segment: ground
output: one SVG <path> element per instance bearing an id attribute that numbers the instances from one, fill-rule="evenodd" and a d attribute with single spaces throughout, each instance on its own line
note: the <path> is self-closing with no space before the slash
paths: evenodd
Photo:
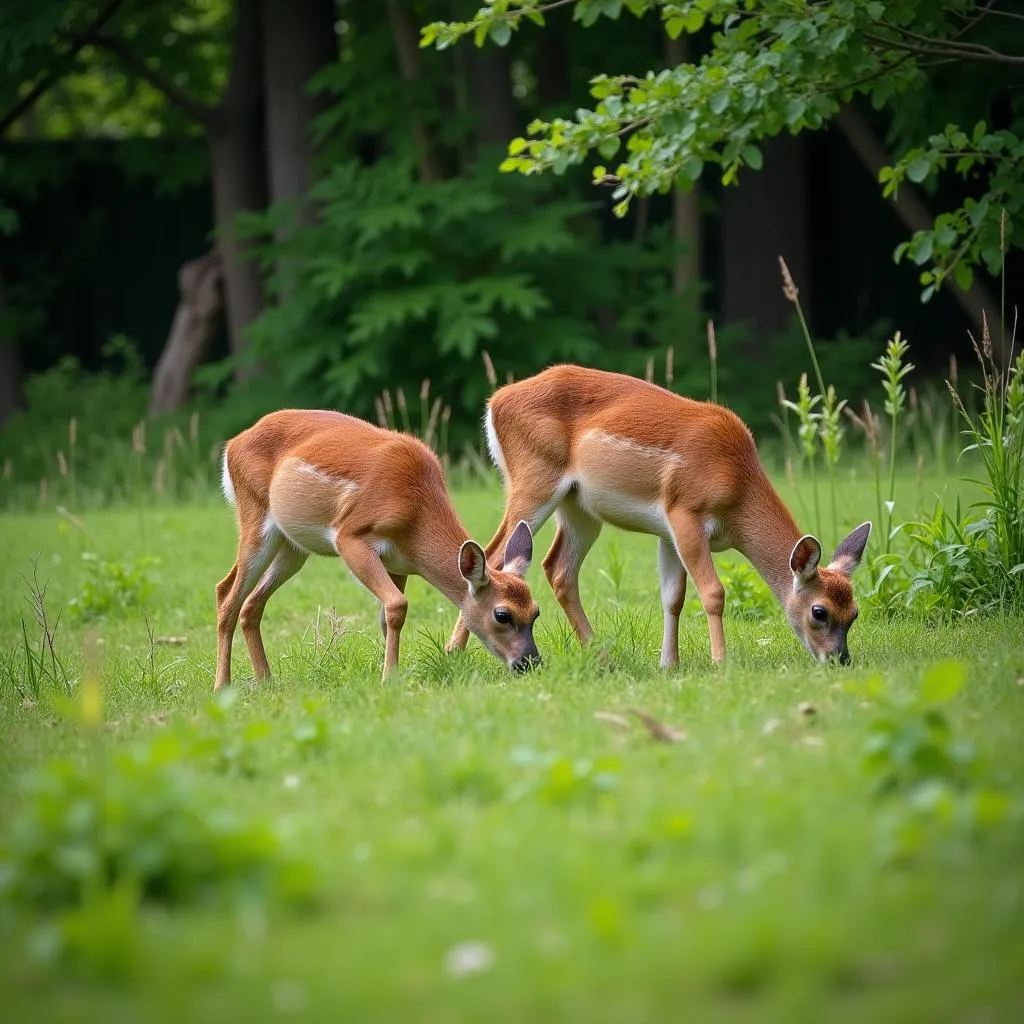
<path id="1" fill-rule="evenodd" d="M 543 611 L 536 638 L 547 662 L 539 672 L 514 678 L 476 642 L 453 659 L 440 653 L 455 612 L 420 580 L 411 580 L 401 678 L 383 685 L 376 604 L 335 561 L 315 560 L 270 603 L 263 630 L 276 680 L 254 687 L 240 636 L 235 639 L 235 703 L 209 726 L 215 646 L 213 588 L 234 557 L 233 514 L 212 500 L 205 505 L 84 513 L 84 530 L 54 513 L 0 518 L 0 640 L 7 667 L 0 682 L 0 810 L 6 830 L 25 810 L 16 782 L 50 757 L 77 763 L 196 731 L 219 735 L 214 758 L 187 764 L 195 795 L 221 800 L 240 815 L 273 820 L 316 873 L 314 905 L 299 910 L 269 898 L 222 906 L 148 908 L 119 927 L 88 923 L 65 960 L 48 951 L 45 918 L 0 910 L 0 985 L 9 1021 L 330 1019 L 638 1022 L 659 1020 L 1004 1021 L 1024 1019 L 1024 835 L 1019 809 L 1024 786 L 1024 622 L 968 619 L 946 625 L 863 613 L 851 633 L 852 669 L 813 665 L 774 606 L 764 618 L 727 618 L 728 662 L 711 666 L 706 625 L 691 589 L 682 630 L 680 669 L 659 671 L 660 625 L 654 540 L 606 529 L 583 571 L 583 596 L 597 631 L 592 649 L 579 650 L 539 569 L 552 529 L 542 530 L 529 579 Z M 978 783 L 1009 806 L 978 830 L 912 817 L 906 796 L 877 797 L 864 757 L 869 735 L 895 699 L 915 693 L 929 665 L 950 656 L 966 663 L 965 686 L 944 708 L 953 741 L 976 745 Z M 63 609 L 55 640 L 76 684 L 65 702 L 44 682 L 33 700 L 15 666 L 25 627 L 36 642 L 26 576 L 36 554 L 51 616 Z M 80 622 L 69 602 L 102 603 L 84 592 L 83 551 L 127 565 L 148 554 L 155 588 L 138 607 Z M 495 488 L 458 491 L 455 502 L 473 534 L 485 542 L 501 515 L 501 494 Z M 102 683 L 104 727 L 94 735 L 73 719 L 93 645 Z M 873 516 L 874 494 L 862 478 L 841 484 L 842 529 Z M 676 731 L 667 743 L 654 738 L 629 708 L 640 708 Z M 955 486 L 939 479 L 922 485 L 925 494 Z"/>

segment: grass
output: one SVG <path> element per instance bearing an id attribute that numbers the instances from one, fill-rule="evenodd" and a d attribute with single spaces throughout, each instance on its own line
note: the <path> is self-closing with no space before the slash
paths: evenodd
<path id="1" fill-rule="evenodd" d="M 235 641 L 236 700 L 227 727 L 240 733 L 262 721 L 272 731 L 246 773 L 194 766 L 202 787 L 244 813 L 274 815 L 317 869 L 322 900 L 306 914 L 256 902 L 229 909 L 149 909 L 132 916 L 112 946 L 119 977 L 49 959 L 37 924 L 0 911 L 0 982 L 7 1018 L 20 1021 L 305 1019 L 641 1022 L 684 1017 L 701 1021 L 1000 1021 L 1018 1019 L 1024 1005 L 1024 839 L 1019 811 L 1024 788 L 1024 621 L 968 618 L 941 626 L 863 613 L 851 634 L 852 670 L 813 665 L 776 610 L 768 619 L 728 618 L 729 661 L 719 670 L 710 664 L 706 624 L 691 586 L 682 629 L 680 671 L 658 671 L 661 620 L 653 539 L 606 529 L 583 569 L 583 596 L 596 629 L 595 645 L 581 652 L 569 635 L 539 566 L 553 532 L 549 523 L 540 536 L 529 579 L 542 609 L 537 639 L 547 664 L 537 673 L 513 678 L 475 642 L 458 658 L 439 652 L 455 612 L 419 579 L 410 580 L 401 680 L 382 686 L 376 604 L 335 562 L 314 559 L 269 605 L 263 631 L 276 677 L 269 687 L 252 686 L 240 636 Z M 145 605 L 90 624 L 62 616 L 55 642 L 73 680 L 83 676 L 83 651 L 96 644 L 104 703 L 103 746 L 116 749 L 169 734 L 210 700 L 214 655 L 213 587 L 232 562 L 235 535 L 230 511 L 211 504 L 146 509 L 144 537 L 137 509 L 83 515 L 84 531 L 52 514 L 0 519 L 0 653 L 19 648 L 33 554 L 52 617 L 82 593 L 84 550 L 109 560 L 158 559 Z M 1013 812 L 978 835 L 928 825 L 900 858 L 889 853 L 903 798 L 875 799 L 862 755 L 873 723 L 890 698 L 912 693 L 927 665 L 946 656 L 967 663 L 966 687 L 946 707 L 953 736 L 976 744 L 986 784 L 1008 793 Z M 24 772 L 54 756 L 81 762 L 96 752 L 49 691 L 28 702 L 0 677 L 0 821 L 4 830 L 20 808 L 14 783 Z M 484 542 L 501 515 L 497 488 L 459 492 L 455 499 L 469 529 Z M 873 514 L 875 497 L 865 479 L 844 476 L 837 483 L 843 531 Z M 637 720 L 595 717 L 637 706 L 686 734 L 678 743 L 656 742 Z M 323 746 L 304 753 L 290 740 L 313 700 L 327 734 Z M 897 482 L 897 509 L 918 504 L 913 478 Z M 955 492 L 952 481 L 928 479 L 922 495 Z M 475 972 L 450 971 L 459 949 Z"/>

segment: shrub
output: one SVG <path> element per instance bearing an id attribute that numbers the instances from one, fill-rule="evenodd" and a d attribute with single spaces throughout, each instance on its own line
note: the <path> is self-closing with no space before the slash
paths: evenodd
<path id="1" fill-rule="evenodd" d="M 126 884 L 137 889 L 140 900 L 175 906 L 241 896 L 280 897 L 289 901 L 309 898 L 312 878 L 308 865 L 290 856 L 276 827 L 264 820 L 246 817 L 209 796 L 182 763 L 176 745 L 158 740 L 143 748 L 82 764 L 59 760 L 51 762 L 27 779 L 20 811 L 6 829 L 0 848 L 0 895 L 27 909 L 46 911 L 81 905 L 98 894 Z"/>
<path id="2" fill-rule="evenodd" d="M 963 433 L 968 442 L 961 455 L 970 453 L 981 461 L 982 475 L 972 481 L 980 486 L 985 497 L 963 514 L 958 503 L 953 516 L 939 502 L 929 519 L 908 525 L 908 533 L 917 550 L 918 566 L 913 572 L 907 600 L 930 609 L 962 612 L 1024 609 L 1024 351 L 1019 354 L 1014 365 L 1004 372 L 995 362 L 987 334 L 978 355 L 983 371 L 981 411 L 970 411 L 953 385 L 948 385 L 965 426 Z"/>

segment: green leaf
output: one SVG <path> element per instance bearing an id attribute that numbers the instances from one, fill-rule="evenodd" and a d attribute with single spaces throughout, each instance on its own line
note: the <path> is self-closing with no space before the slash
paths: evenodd
<path id="1" fill-rule="evenodd" d="M 907 176 L 910 181 L 917 183 L 924 181 L 928 176 L 931 170 L 931 162 L 924 156 L 919 156 L 910 163 L 907 168 Z"/>
<path id="2" fill-rule="evenodd" d="M 610 136 L 599 143 L 597 148 L 602 158 L 609 160 L 613 159 L 620 147 L 621 141 L 618 136 Z"/>
<path id="3" fill-rule="evenodd" d="M 512 32 L 511 28 L 508 22 L 504 20 L 500 20 L 491 24 L 488 33 L 492 41 L 500 47 L 505 46 L 510 40 Z"/>
<path id="4" fill-rule="evenodd" d="M 709 107 L 712 113 L 716 115 L 722 114 L 728 107 L 730 103 L 730 94 L 723 90 L 712 95 L 709 102 Z"/>
<path id="5" fill-rule="evenodd" d="M 670 38 L 674 40 L 678 38 L 686 28 L 686 18 L 676 16 L 667 20 L 665 24 L 665 29 Z"/>
<path id="6" fill-rule="evenodd" d="M 952 659 L 946 659 L 935 664 L 926 671 L 921 686 L 920 695 L 922 700 L 931 704 L 943 704 L 953 699 L 963 687 L 966 674 L 966 667 L 962 662 Z"/>
<path id="7" fill-rule="evenodd" d="M 704 161 L 695 155 L 691 155 L 682 166 L 682 173 L 689 181 L 694 182 L 698 181 L 703 173 Z"/>
<path id="8" fill-rule="evenodd" d="M 508 154 L 514 156 L 521 152 L 527 145 L 527 140 L 521 137 L 517 137 L 512 139 L 508 145 Z"/>
<path id="9" fill-rule="evenodd" d="M 963 258 L 956 263 L 953 272 L 954 282 L 964 291 L 968 291 L 971 287 L 973 283 L 973 269 Z"/>
<path id="10" fill-rule="evenodd" d="M 743 147 L 742 154 L 743 160 L 749 167 L 756 171 L 761 169 L 763 165 L 763 155 L 759 147 L 751 143 Z"/>

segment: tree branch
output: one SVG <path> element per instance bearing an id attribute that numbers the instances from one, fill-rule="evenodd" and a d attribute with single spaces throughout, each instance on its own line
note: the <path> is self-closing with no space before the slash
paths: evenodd
<path id="1" fill-rule="evenodd" d="M 161 72 L 153 68 L 130 48 L 125 41 L 119 38 L 94 32 L 71 37 L 83 41 L 81 45 L 90 45 L 107 52 L 114 57 L 125 67 L 165 96 L 167 100 L 193 120 L 208 130 L 212 127 L 217 113 L 217 108 L 202 102 L 177 86 Z"/>
<path id="2" fill-rule="evenodd" d="M 65 72 L 50 70 L 40 79 L 25 96 L 20 99 L 0 120 L 0 137 L 35 105 L 43 95 L 57 84 Z M 119 9 L 124 0 L 111 0 L 98 14 L 85 34 L 89 35 L 100 32 Z M 60 58 L 60 66 L 72 62 L 88 43 L 88 39 L 76 37 L 69 48 Z"/>
<path id="3" fill-rule="evenodd" d="M 954 56 L 964 60 L 982 63 L 992 63 L 1013 66 L 1024 66 L 1024 57 L 1001 52 L 984 45 L 963 42 L 957 43 L 946 40 L 926 37 L 887 23 L 879 23 L 889 30 L 897 33 L 902 38 L 894 38 L 883 36 L 870 32 L 865 32 L 865 38 L 880 45 L 912 54 L 943 57 Z"/>
<path id="4" fill-rule="evenodd" d="M 1024 22 L 1024 14 L 1002 10 L 994 7 L 990 4 L 986 9 L 986 13 L 992 15 L 1014 20 Z"/>

